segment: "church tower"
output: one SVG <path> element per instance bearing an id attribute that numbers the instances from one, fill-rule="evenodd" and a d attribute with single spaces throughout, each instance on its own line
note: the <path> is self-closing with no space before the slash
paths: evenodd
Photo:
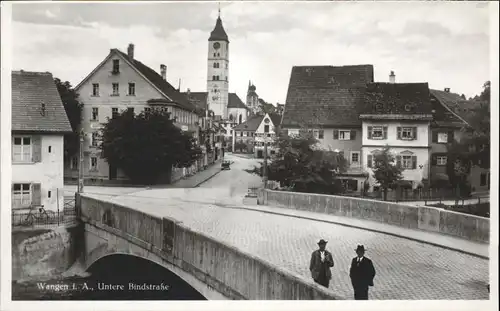
<path id="1" fill-rule="evenodd" d="M 208 62 L 207 79 L 208 105 L 209 109 L 213 111 L 215 115 L 223 119 L 227 119 L 228 115 L 227 108 L 228 110 L 229 88 L 229 78 L 228 74 L 229 70 L 229 42 L 228 37 L 223 27 L 219 8 L 219 15 L 217 19 L 215 27 L 211 33 L 208 42 Z"/>

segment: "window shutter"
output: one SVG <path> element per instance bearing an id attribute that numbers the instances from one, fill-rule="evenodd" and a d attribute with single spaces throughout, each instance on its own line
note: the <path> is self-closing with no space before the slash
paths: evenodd
<path id="1" fill-rule="evenodd" d="M 372 168 L 373 155 L 372 157 L 372 155 L 368 155 L 367 158 L 367 164 L 368 168 Z"/>
<path id="2" fill-rule="evenodd" d="M 333 138 L 334 140 L 338 140 L 339 138 L 339 132 L 338 130 L 334 130 L 333 133 Z"/>
<path id="3" fill-rule="evenodd" d="M 397 127 L 397 139 L 400 140 L 402 139 L 402 127 Z"/>
<path id="4" fill-rule="evenodd" d="M 413 127 L 413 140 L 417 140 L 417 127 Z"/>
<path id="5" fill-rule="evenodd" d="M 41 205 L 41 184 L 39 183 L 34 183 L 31 185 L 32 197 L 32 205 L 36 207 L 42 206 Z"/>
<path id="6" fill-rule="evenodd" d="M 432 165 L 437 165 L 437 155 L 432 155 Z"/>
<path id="7" fill-rule="evenodd" d="M 32 136 L 32 161 L 36 163 L 37 162 L 41 162 L 42 160 L 42 155 L 41 140 L 41 136 L 36 135 L 38 136 Z"/>
<path id="8" fill-rule="evenodd" d="M 385 127 L 387 126 L 383 127 L 383 139 L 387 139 L 387 127 Z"/>
<path id="9" fill-rule="evenodd" d="M 398 155 L 397 157 L 396 155 L 396 165 L 397 167 L 401 167 L 402 163 L 401 164 L 402 157 Z"/>
<path id="10" fill-rule="evenodd" d="M 368 133 L 368 139 L 372 139 L 372 128 L 374 127 L 369 126 L 367 127 Z"/>
<path id="11" fill-rule="evenodd" d="M 437 143 L 438 141 L 438 131 L 432 131 L 432 141 L 433 143 Z"/>
<path id="12" fill-rule="evenodd" d="M 417 167 L 417 156 L 412 156 L 412 169 L 416 169 Z"/>
<path id="13" fill-rule="evenodd" d="M 351 130 L 350 135 L 350 140 L 355 140 L 356 138 L 356 132 L 355 130 Z"/>
<path id="14" fill-rule="evenodd" d="M 448 143 L 452 143 L 454 140 L 454 132 L 455 131 L 451 130 L 449 131 L 448 132 Z"/>

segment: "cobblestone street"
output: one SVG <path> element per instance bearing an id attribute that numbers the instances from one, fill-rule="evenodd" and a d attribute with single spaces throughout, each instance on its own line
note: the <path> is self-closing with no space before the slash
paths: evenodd
<path id="1" fill-rule="evenodd" d="M 316 248 L 316 243 L 321 237 L 329 241 L 327 248 L 332 252 L 335 263 L 330 290 L 350 300 L 353 295 L 348 274 L 350 261 L 355 255 L 354 248 L 359 243 L 367 247 L 366 257 L 373 259 L 377 273 L 370 295 L 371 299 L 488 299 L 489 261 L 477 257 L 406 239 L 360 229 L 303 219 L 223 207 L 215 205 L 216 201 L 238 202 L 248 186 L 259 182 L 259 178 L 241 170 L 256 164 L 256 160 L 233 157 L 234 163 L 231 171 L 223 171 L 197 189 L 155 189 L 136 192 L 115 197 L 113 201 L 128 205 L 152 214 L 171 217 L 183 222 L 187 226 L 235 246 L 305 278 L 310 278 L 308 267 L 311 252 Z"/>

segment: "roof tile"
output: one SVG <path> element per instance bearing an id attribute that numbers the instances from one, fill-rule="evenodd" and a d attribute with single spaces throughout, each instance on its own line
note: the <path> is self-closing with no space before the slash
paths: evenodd
<path id="1" fill-rule="evenodd" d="M 338 67 L 330 66 L 296 66 L 292 69 L 282 123 L 282 127 L 294 127 L 303 125 L 332 126 L 360 126 L 361 122 L 358 116 L 358 107 L 363 104 L 364 92 L 363 87 L 368 83 L 373 82 L 373 65 L 355 65 Z"/>
<path id="2" fill-rule="evenodd" d="M 19 71 L 12 71 L 12 131 L 30 131 L 50 133 L 66 133 L 73 132 L 55 83 L 51 73 Z M 45 106 L 45 113 L 42 109 L 42 102 Z"/>

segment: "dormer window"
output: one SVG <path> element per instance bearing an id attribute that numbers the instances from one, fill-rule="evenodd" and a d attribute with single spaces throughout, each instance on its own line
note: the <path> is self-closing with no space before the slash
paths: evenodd
<path id="1" fill-rule="evenodd" d="M 45 103 L 42 102 L 41 105 L 41 112 L 40 112 L 42 116 L 45 116 L 46 108 Z"/>

